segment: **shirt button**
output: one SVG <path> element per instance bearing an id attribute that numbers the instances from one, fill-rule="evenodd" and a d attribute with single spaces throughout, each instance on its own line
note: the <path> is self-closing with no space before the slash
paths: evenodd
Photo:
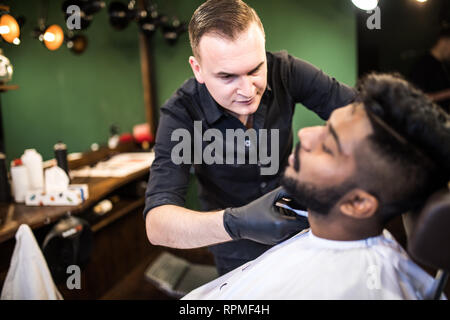
<path id="1" fill-rule="evenodd" d="M 263 190 L 267 185 L 267 183 L 263 182 L 260 184 L 260 186 Z"/>

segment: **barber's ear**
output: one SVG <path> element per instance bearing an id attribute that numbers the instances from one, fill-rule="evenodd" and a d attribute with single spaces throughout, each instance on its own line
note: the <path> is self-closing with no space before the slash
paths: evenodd
<path id="1" fill-rule="evenodd" d="M 369 218 L 373 216 L 377 210 L 378 206 L 378 201 L 375 197 L 363 190 L 359 189 L 354 189 L 345 195 L 342 200 L 339 208 L 342 213 L 348 216 L 359 219 L 364 219 Z"/>
<path id="2" fill-rule="evenodd" d="M 194 56 L 190 56 L 189 59 L 189 63 L 193 71 L 194 75 L 196 79 L 199 83 L 204 83 L 203 77 L 202 76 L 201 69 L 200 65 L 198 61 Z"/>

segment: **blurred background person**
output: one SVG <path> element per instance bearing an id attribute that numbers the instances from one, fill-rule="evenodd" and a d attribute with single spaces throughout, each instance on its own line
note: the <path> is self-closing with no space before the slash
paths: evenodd
<path id="1" fill-rule="evenodd" d="M 410 77 L 412 82 L 426 93 L 431 99 L 442 107 L 446 112 L 450 112 L 450 72 L 449 68 L 450 62 L 450 29 L 449 25 L 445 25 L 441 30 L 434 44 L 430 50 L 418 60 L 412 69 L 411 75 Z"/>

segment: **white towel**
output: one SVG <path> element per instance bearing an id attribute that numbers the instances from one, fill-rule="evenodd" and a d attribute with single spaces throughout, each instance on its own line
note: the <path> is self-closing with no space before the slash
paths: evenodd
<path id="1" fill-rule="evenodd" d="M 45 259 L 35 238 L 29 226 L 23 223 L 16 233 L 16 243 L 10 265 L 1 294 L 1 300 L 62 300 L 63 298 L 57 289 L 54 283 Z"/>
<path id="2" fill-rule="evenodd" d="M 366 300 L 423 299 L 433 282 L 433 278 L 411 260 L 407 254 L 387 230 L 377 236 L 359 240 L 347 241 L 330 240 L 316 236 L 310 231 L 304 231 L 272 248 L 256 259 L 241 266 L 217 279 L 197 288 L 182 299 L 264 300 L 297 299 Z"/>

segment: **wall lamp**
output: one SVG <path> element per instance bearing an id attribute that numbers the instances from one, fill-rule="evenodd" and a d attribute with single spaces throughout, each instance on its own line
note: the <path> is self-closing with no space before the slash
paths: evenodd
<path id="1" fill-rule="evenodd" d="M 6 42 L 18 45 L 20 44 L 20 27 L 19 22 L 13 16 L 9 14 L 9 7 L 7 6 L 0 5 L 0 35 Z M 23 17 L 21 21 L 24 21 Z"/>
<path id="2" fill-rule="evenodd" d="M 43 20 L 40 20 L 39 27 L 34 30 L 33 33 L 34 37 L 36 38 L 44 44 L 46 48 L 52 51 L 57 50 L 61 46 L 64 41 L 64 33 L 62 29 L 59 25 L 55 24 L 49 26 L 45 26 Z"/>
<path id="3" fill-rule="evenodd" d="M 167 16 L 163 16 L 161 19 L 161 24 L 163 36 L 169 45 L 174 45 L 178 39 L 181 34 L 187 31 L 187 29 L 186 24 L 181 22 L 175 17 L 171 18 L 170 20 Z"/>
<path id="4" fill-rule="evenodd" d="M 97 13 L 106 6 L 104 1 L 100 0 L 67 0 L 63 2 L 62 9 L 64 13 L 65 17 L 65 21 L 67 21 L 71 14 L 69 9 L 69 13 L 67 9 L 71 6 L 75 6 L 79 10 L 80 24 L 80 29 L 83 30 L 87 28 L 91 23 L 93 19 L 93 15 Z"/>
<path id="5" fill-rule="evenodd" d="M 69 50 L 78 55 L 84 52 L 87 46 L 88 42 L 87 37 L 82 34 L 75 34 L 69 33 L 69 34 L 66 38 L 66 45 Z"/>
<path id="6" fill-rule="evenodd" d="M 140 31 L 149 37 L 153 35 L 158 28 L 161 28 L 165 40 L 170 44 L 174 44 L 180 35 L 187 30 L 185 24 L 180 22 L 176 17 L 170 19 L 165 15 L 160 15 L 155 5 L 151 5 L 143 9 L 138 9 L 134 0 L 132 0 L 127 4 L 117 1 L 115 1 L 110 3 L 108 10 L 110 24 L 117 30 L 123 30 L 128 26 L 130 22 L 134 21 L 138 24 Z"/>
<path id="7" fill-rule="evenodd" d="M 135 1 L 131 0 L 127 5 L 121 2 L 115 1 L 111 2 L 108 9 L 110 23 L 115 29 L 119 30 L 123 30 L 128 26 L 131 21 L 137 21 L 142 31 L 147 31 L 152 34 L 156 30 L 159 19 L 159 15 L 153 6 L 150 10 L 143 9 L 139 9 L 135 7 Z"/>

